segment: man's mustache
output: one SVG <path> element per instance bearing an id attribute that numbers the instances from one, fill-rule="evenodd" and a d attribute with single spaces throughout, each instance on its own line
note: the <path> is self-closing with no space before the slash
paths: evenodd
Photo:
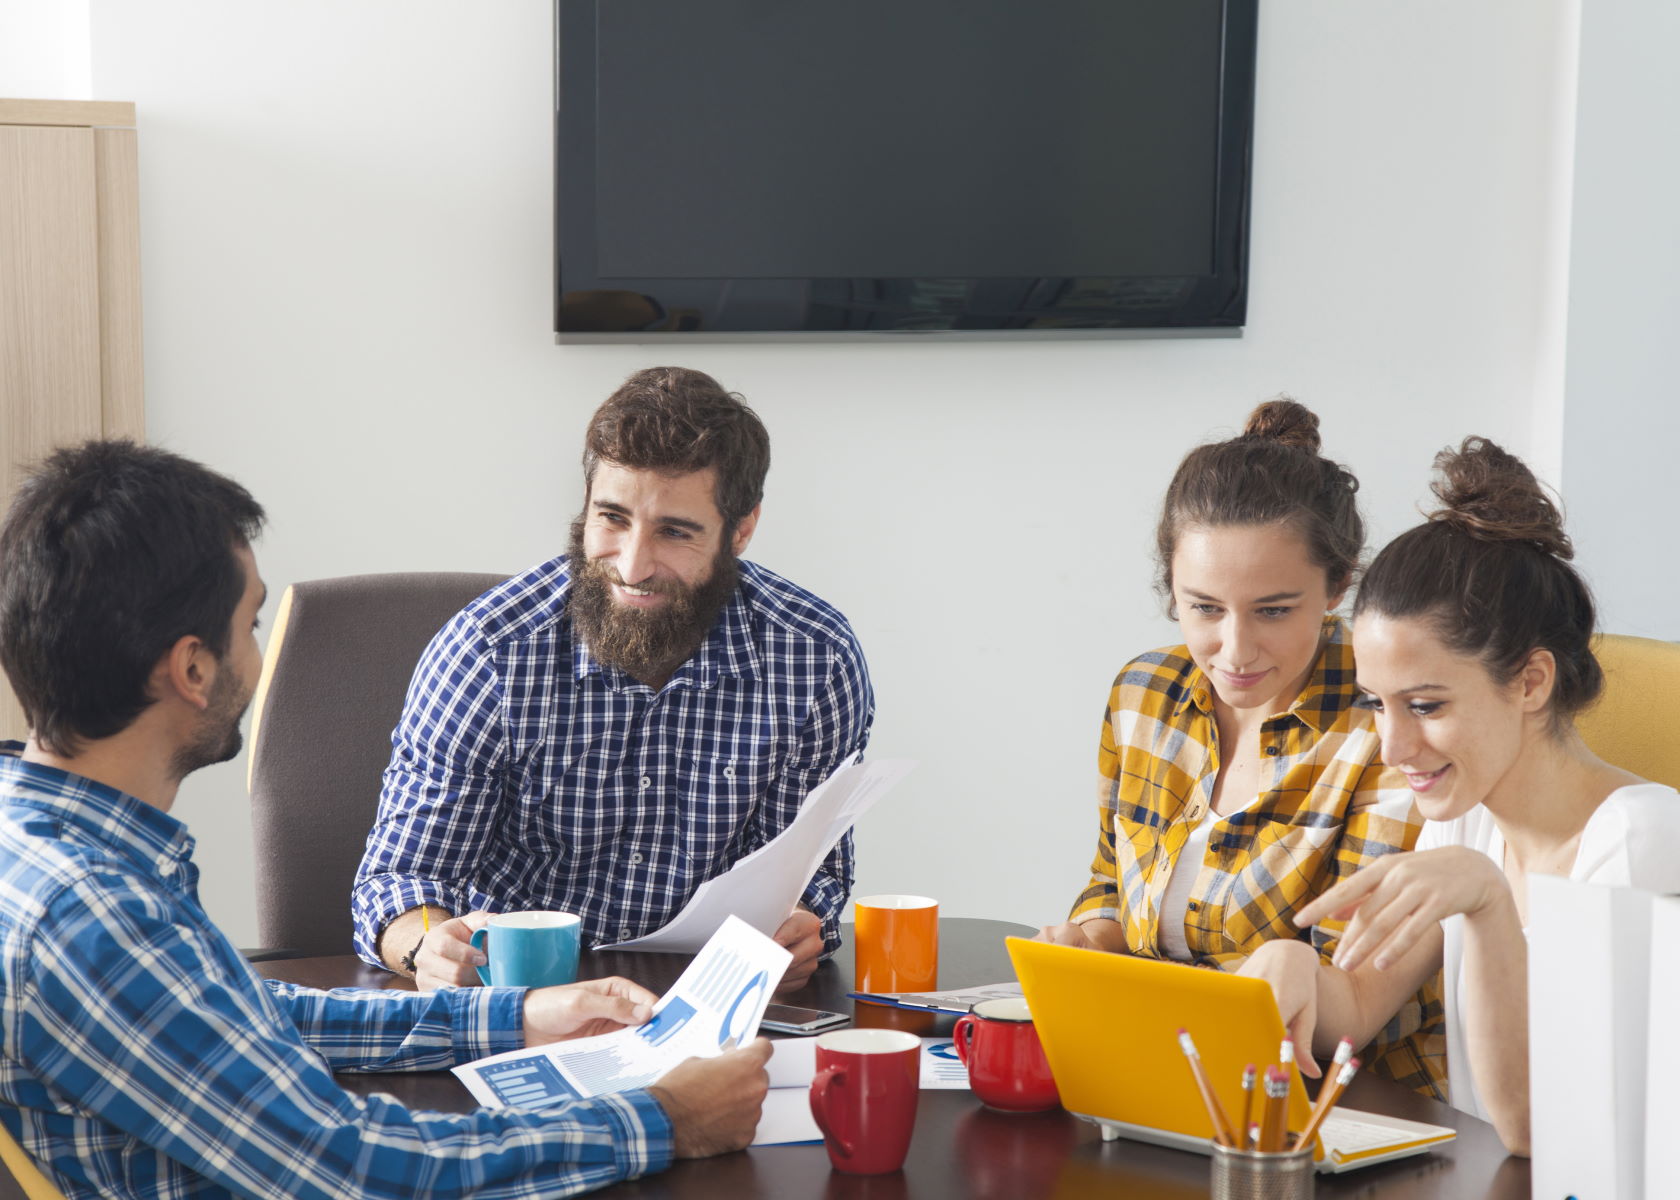
<path id="1" fill-rule="evenodd" d="M 666 580 L 650 579 L 642 583 L 628 584 L 615 569 L 603 564 L 598 569 L 602 577 L 610 584 L 649 593 L 668 596 L 681 594 L 688 589 L 679 582 Z"/>

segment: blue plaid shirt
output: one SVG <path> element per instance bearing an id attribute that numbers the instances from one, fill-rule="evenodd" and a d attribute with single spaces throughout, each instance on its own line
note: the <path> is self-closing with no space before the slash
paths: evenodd
<path id="1" fill-rule="evenodd" d="M 311 1198 L 451 1196 L 526 1197 L 568 1195 L 663 1168 L 672 1160 L 670 1122 L 646 1090 L 537 1111 L 507 1109 L 455 1115 L 411 1111 L 387 1096 L 357 1097 L 340 1088 L 330 1072 L 440 1069 L 523 1044 L 521 989 L 442 989 L 428 994 L 344 990 L 324 992 L 261 980 L 208 919 L 197 901 L 191 838 L 178 820 L 110 787 L 66 772 L 0 756 L 0 1121 L 68 1197 L 260 1197 Z"/>
<path id="2" fill-rule="evenodd" d="M 742 562 L 742 582 L 701 645 L 658 692 L 590 656 L 568 617 L 569 571 L 563 556 L 503 583 L 466 607 L 435 636 L 416 669 L 394 739 L 378 814 L 352 894 L 357 953 L 378 964 L 378 935 L 390 920 L 424 902 L 455 912 L 554 909 L 581 914 L 586 945 L 622 940 L 654 931 L 679 912 L 698 886 L 777 835 L 791 822 L 806 794 L 867 741 L 875 705 L 862 653 L 846 619 L 822 601 L 755 564 Z M 827 952 L 839 946 L 838 921 L 852 884 L 852 840 L 848 832 L 812 878 L 801 901 L 821 918 Z"/>

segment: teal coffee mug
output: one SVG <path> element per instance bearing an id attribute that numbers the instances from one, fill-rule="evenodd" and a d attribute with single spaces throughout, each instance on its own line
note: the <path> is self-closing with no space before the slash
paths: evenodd
<path id="1" fill-rule="evenodd" d="M 475 968 L 483 983 L 502 986 L 539 987 L 572 983 L 576 979 L 580 949 L 581 918 L 573 914 L 550 911 L 522 911 L 491 915 L 487 926 L 473 932 L 471 938 L 472 946 L 488 954 L 488 965 Z"/>

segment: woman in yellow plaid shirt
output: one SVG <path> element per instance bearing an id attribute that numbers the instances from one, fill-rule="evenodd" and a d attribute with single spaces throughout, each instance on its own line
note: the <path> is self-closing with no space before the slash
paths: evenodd
<path id="1" fill-rule="evenodd" d="M 1181 464 L 1167 492 L 1157 533 L 1159 583 L 1186 643 L 1140 655 L 1119 672 L 1104 715 L 1098 758 L 1099 835 L 1092 876 L 1066 923 L 1042 929 L 1040 937 L 1066 944 L 1241 970 L 1250 954 L 1271 939 L 1308 937 L 1292 923 L 1295 911 L 1379 856 L 1413 847 L 1420 825 L 1406 781 L 1382 766 L 1371 714 L 1353 706 L 1358 694 L 1347 629 L 1333 613 L 1352 581 L 1365 542 L 1352 473 L 1321 456 L 1317 416 L 1291 400 L 1274 400 L 1255 409 L 1240 437 L 1195 448 Z M 1443 1095 L 1440 1005 L 1428 987 L 1381 1032 L 1367 1058 L 1381 1072 L 1422 1091 Z M 1334 952 L 1339 925 L 1312 928 L 1312 944 L 1326 960 Z M 1308 1045 L 1296 1048 L 1304 1074 L 1317 1075 Z"/>

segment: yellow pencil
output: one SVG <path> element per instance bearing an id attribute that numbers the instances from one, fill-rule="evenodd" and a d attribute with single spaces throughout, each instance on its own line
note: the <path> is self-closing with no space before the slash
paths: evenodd
<path id="1" fill-rule="evenodd" d="M 1241 1085 L 1243 1093 L 1242 1119 L 1237 1131 L 1245 1139 L 1238 1148 L 1246 1148 L 1248 1132 L 1252 1123 L 1253 1101 L 1257 1077 L 1257 1067 L 1250 1063 L 1245 1069 L 1241 1078 Z"/>
<path id="2" fill-rule="evenodd" d="M 423 933 L 429 933 L 429 906 L 422 904 Z"/>
<path id="3" fill-rule="evenodd" d="M 1181 1028 L 1178 1032 L 1178 1038 L 1209 1116 L 1214 1132 L 1215 1141 L 1234 1148 L 1241 1148 L 1238 1136 L 1231 1128 L 1229 1121 L 1208 1077 L 1188 1030 Z"/>
<path id="4" fill-rule="evenodd" d="M 1266 1099 L 1263 1109 L 1260 1133 L 1256 1150 L 1267 1153 L 1276 1153 L 1285 1150 L 1287 1111 L 1287 1101 L 1290 1088 L 1290 1076 L 1283 1067 L 1267 1067 L 1264 1084 Z"/>
<path id="5" fill-rule="evenodd" d="M 1327 1077 L 1323 1082 L 1321 1098 L 1305 1129 L 1301 1133 L 1296 1145 L 1307 1145 L 1318 1136 L 1321 1127 L 1333 1109 L 1337 1101 L 1361 1065 L 1358 1058 L 1350 1058 L 1333 1081 Z"/>

